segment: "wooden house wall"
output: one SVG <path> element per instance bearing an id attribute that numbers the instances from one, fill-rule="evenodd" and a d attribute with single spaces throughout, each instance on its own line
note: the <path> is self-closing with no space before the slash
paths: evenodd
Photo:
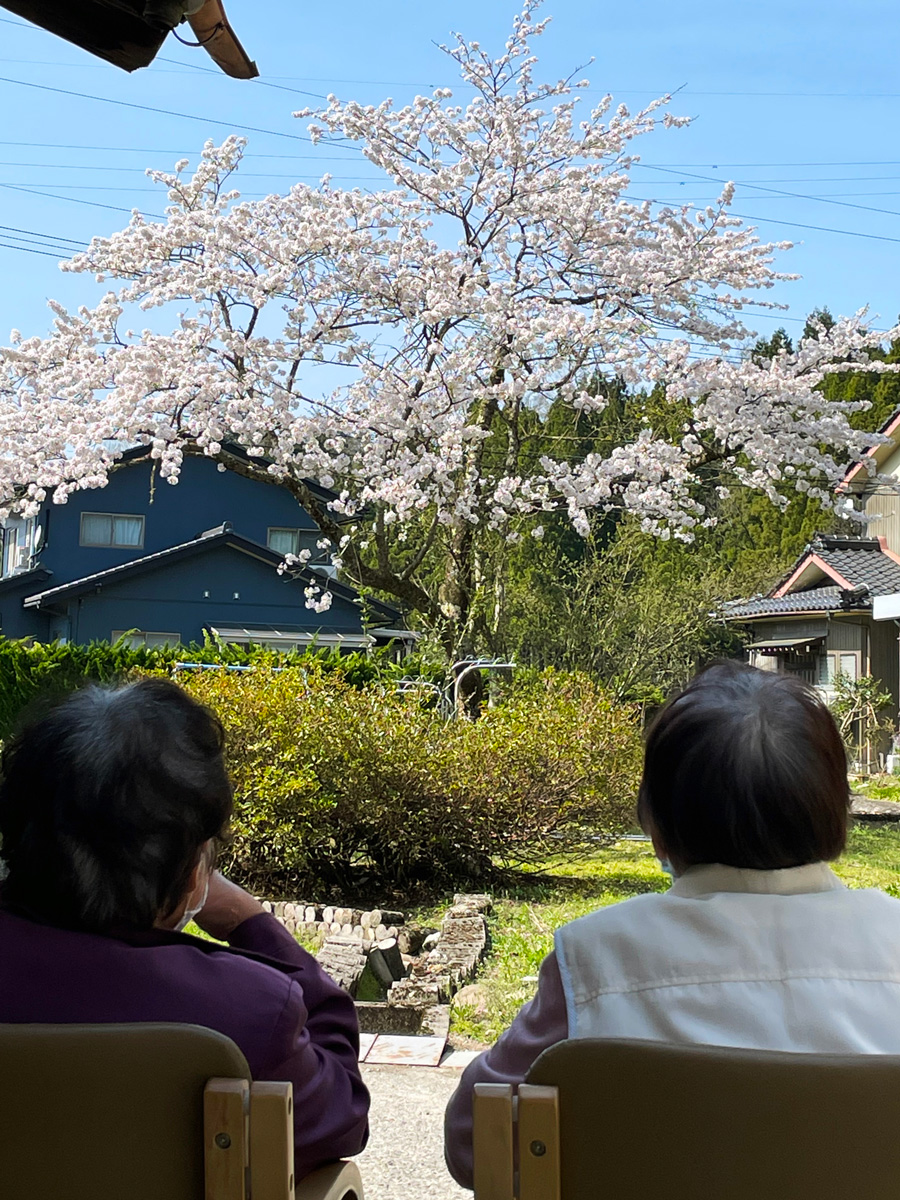
<path id="1" fill-rule="evenodd" d="M 871 621 L 865 621 L 865 625 L 858 616 L 856 619 L 833 619 L 829 624 L 827 641 L 825 649 L 829 651 L 856 651 L 863 653 L 862 667 L 865 671 L 865 656 L 868 650 L 866 642 L 866 628 L 871 625 Z"/>
<path id="2" fill-rule="evenodd" d="M 865 505 L 865 511 L 868 516 L 878 518 L 871 521 L 860 531 L 864 536 L 875 537 L 885 536 L 889 550 L 900 554 L 900 496 L 894 490 L 880 489 L 867 498 Z"/>
<path id="3" fill-rule="evenodd" d="M 898 643 L 898 626 L 892 621 L 872 622 L 870 638 L 870 674 L 875 678 L 880 680 L 885 690 L 890 692 L 894 700 L 894 717 L 900 704 L 900 647 Z"/>

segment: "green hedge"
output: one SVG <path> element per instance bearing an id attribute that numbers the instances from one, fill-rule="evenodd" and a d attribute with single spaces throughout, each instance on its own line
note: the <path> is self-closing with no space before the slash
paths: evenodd
<path id="1" fill-rule="evenodd" d="M 187 679 L 188 689 L 220 714 L 228 734 L 227 757 L 237 796 L 228 871 L 258 892 L 296 894 L 322 888 L 384 895 L 423 887 L 485 883 L 498 868 L 521 866 L 548 855 L 580 851 L 612 839 L 632 824 L 642 750 L 634 712 L 611 701 L 587 676 L 548 673 L 511 688 L 503 702 L 476 721 L 448 720 L 418 698 L 383 687 L 354 688 L 339 674 L 313 670 L 306 675 L 259 671 L 240 675 L 207 672 Z"/>
<path id="2" fill-rule="evenodd" d="M 112 682 L 134 673 L 173 672 L 176 663 L 217 664 L 226 666 L 295 667 L 328 673 L 337 671 L 350 686 L 361 687 L 380 681 L 391 681 L 405 674 L 413 674 L 440 682 L 443 669 L 410 657 L 401 666 L 392 662 L 386 652 L 339 654 L 336 650 L 314 649 L 284 654 L 256 646 L 248 648 L 207 639 L 204 643 L 147 649 L 130 647 L 124 643 L 95 642 L 85 646 L 68 643 L 30 643 L 0 638 L 0 741 L 7 739 L 23 712 L 39 701 L 57 697 L 87 681 Z"/>
<path id="3" fill-rule="evenodd" d="M 105 643 L 32 645 L 0 639 L 0 738 L 6 738 L 27 708 L 88 681 L 109 682 L 137 674 L 171 673 L 177 661 L 254 667 L 253 671 L 179 671 L 177 680 L 218 713 L 227 728 L 227 761 L 236 789 L 236 813 L 225 868 L 257 892 L 291 894 L 344 890 L 383 896 L 435 886 L 486 885 L 498 868 L 521 866 L 550 855 L 579 851 L 613 838 L 632 824 L 641 753 L 635 712 L 614 702 L 586 676 L 529 672 L 505 686 L 501 702 L 476 721 L 445 719 L 428 689 L 399 693 L 397 679 L 415 674 L 433 682 L 444 682 L 443 669 L 410 661 L 393 665 L 385 654 L 340 656 L 328 651 L 289 655 L 215 644 L 147 650 Z"/>

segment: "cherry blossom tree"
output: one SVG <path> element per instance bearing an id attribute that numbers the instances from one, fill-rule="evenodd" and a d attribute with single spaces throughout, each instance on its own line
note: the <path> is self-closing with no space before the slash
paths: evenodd
<path id="1" fill-rule="evenodd" d="M 226 468 L 283 484 L 308 511 L 349 581 L 399 600 L 442 636 L 449 651 L 472 647 L 485 635 L 486 541 L 541 533 L 541 513 L 563 511 L 583 535 L 596 511 L 627 509 L 649 533 L 687 538 L 707 518 L 698 496 L 697 475 L 714 463 L 721 476 L 778 498 L 785 482 L 827 499 L 846 455 L 858 455 L 872 438 L 849 427 L 850 405 L 828 400 L 817 387 L 832 370 L 881 369 L 866 353 L 878 343 L 861 312 L 762 362 L 748 354 L 748 311 L 776 307 L 765 295 L 784 275 L 772 266 L 777 249 L 729 214 L 733 185 L 707 209 L 673 208 L 628 198 L 638 138 L 687 123 L 668 114 L 668 96 L 633 114 L 607 97 L 592 108 L 583 103 L 584 81 L 536 82 L 532 43 L 547 27 L 528 0 L 498 58 L 459 37 L 447 48 L 470 98 L 462 105 L 444 88 L 401 108 L 329 100 L 321 112 L 302 111 L 316 142 L 355 143 L 385 179 L 375 192 L 296 184 L 287 195 L 243 202 L 233 184 L 244 144 L 237 138 L 205 147 L 196 171 L 149 172 L 168 191 L 169 208 L 159 223 L 140 217 L 63 265 L 66 271 L 90 272 L 113 287 L 96 306 L 72 312 L 52 303 L 54 326 L 47 337 L 14 337 L 0 356 L 0 505 L 33 512 L 48 498 L 63 504 L 74 489 L 102 487 L 126 446 L 147 444 L 163 478 L 176 484 L 185 454 L 207 455 Z M 677 436 L 649 427 L 612 451 L 575 460 L 534 440 L 549 406 L 577 415 L 604 407 L 604 382 L 662 390 L 670 409 L 684 414 Z M 326 506 L 308 486 L 311 478 L 337 492 Z M 325 579 L 308 603 L 323 609 L 330 602 Z M 154 309 L 154 329 L 129 328 Z"/>

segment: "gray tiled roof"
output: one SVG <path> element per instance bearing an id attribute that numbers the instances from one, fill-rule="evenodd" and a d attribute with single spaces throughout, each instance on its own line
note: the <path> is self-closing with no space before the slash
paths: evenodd
<path id="1" fill-rule="evenodd" d="M 764 597 L 732 601 L 723 605 L 723 615 L 726 620 L 752 619 L 758 617 L 811 612 L 828 612 L 840 610 L 842 606 L 842 591 L 836 586 L 825 586 L 788 594 L 782 598 Z"/>
<path id="2" fill-rule="evenodd" d="M 843 608 L 870 609 L 873 596 L 900 593 L 900 564 L 884 552 L 878 539 L 819 534 L 807 547 L 792 567 L 767 596 L 729 602 L 723 605 L 722 613 L 726 620 L 743 620 L 774 615 L 836 611 Z M 777 598 L 773 595 L 803 564 L 814 553 L 852 586 L 869 589 L 862 595 L 849 597 L 827 576 L 815 585 Z"/>
<path id="3" fill-rule="evenodd" d="M 900 564 L 883 552 L 879 543 L 873 539 L 856 539 L 828 537 L 821 537 L 812 543 L 811 549 L 840 574 L 853 586 L 867 585 L 873 595 L 879 595 L 900 592 Z"/>

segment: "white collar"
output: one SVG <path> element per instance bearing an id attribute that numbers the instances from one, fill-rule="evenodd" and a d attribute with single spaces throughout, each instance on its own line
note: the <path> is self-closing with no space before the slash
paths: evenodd
<path id="1" fill-rule="evenodd" d="M 787 895 L 823 892 L 846 887 L 826 862 L 816 862 L 797 867 L 771 870 L 744 869 L 721 864 L 708 864 L 692 866 L 674 880 L 670 890 L 671 894 L 683 897 L 696 897 L 718 892 L 726 892 Z"/>

